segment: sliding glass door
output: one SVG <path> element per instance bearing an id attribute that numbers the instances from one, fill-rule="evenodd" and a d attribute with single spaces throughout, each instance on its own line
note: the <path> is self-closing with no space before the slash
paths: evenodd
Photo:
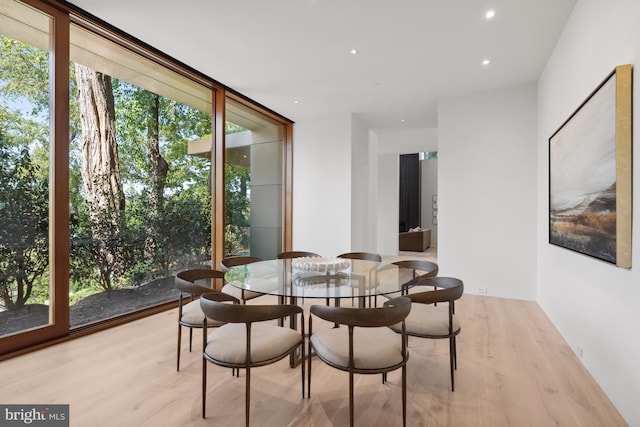
<path id="1" fill-rule="evenodd" d="M 175 272 L 196 266 L 216 268 L 222 256 L 232 253 L 248 253 L 271 259 L 291 243 L 291 123 L 191 69 L 62 3 L 33 0 L 3 0 L 0 4 L 0 357 L 61 337 L 90 330 L 173 307 L 178 295 L 173 286 Z"/>
<path id="2" fill-rule="evenodd" d="M 161 67 L 152 61 L 84 27 L 81 22 L 71 24 L 70 37 L 71 80 L 70 121 L 72 138 L 70 142 L 70 233 L 71 239 L 70 296 L 70 320 L 72 329 L 176 299 L 178 294 L 173 285 L 175 272 L 192 265 L 208 265 L 211 258 L 211 198 L 210 189 L 212 133 L 212 106 L 210 89 Z"/>
<path id="3" fill-rule="evenodd" d="M 60 334 L 68 328 L 65 317 L 66 301 L 54 287 L 56 274 L 64 273 L 65 261 L 58 263 L 54 253 L 65 246 L 65 227 L 56 230 L 57 220 L 53 207 L 65 200 L 56 190 L 57 180 L 65 177 L 55 173 L 54 163 L 60 160 L 56 138 L 67 129 L 64 125 L 56 131 L 56 118 L 64 123 L 64 113 L 54 101 L 54 96 L 62 87 L 53 79 L 66 57 L 64 48 L 54 60 L 51 50 L 65 44 L 60 30 L 67 25 L 67 20 L 55 10 L 46 8 L 39 10 L 14 1 L 4 1 L 0 10 L 0 338 L 12 337 L 17 346 L 40 341 Z"/>

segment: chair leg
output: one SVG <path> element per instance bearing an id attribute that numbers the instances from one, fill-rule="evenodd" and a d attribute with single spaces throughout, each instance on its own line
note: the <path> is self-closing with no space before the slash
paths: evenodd
<path id="1" fill-rule="evenodd" d="M 312 352 L 311 345 L 311 340 L 309 340 L 309 355 L 307 358 L 307 388 L 307 399 L 311 399 L 311 350 Z"/>
<path id="2" fill-rule="evenodd" d="M 189 328 L 189 350 L 191 353 L 192 349 L 192 342 L 193 332 L 193 328 Z"/>
<path id="3" fill-rule="evenodd" d="M 402 390 L 403 420 L 403 427 L 406 426 L 406 364 L 402 366 Z"/>
<path id="4" fill-rule="evenodd" d="M 456 338 L 454 335 L 453 340 L 454 360 L 454 367 L 457 371 L 457 349 L 456 342 Z"/>
<path id="5" fill-rule="evenodd" d="M 300 365 L 301 363 L 301 371 L 302 391 L 302 397 L 304 400 L 305 394 L 305 348 L 304 341 L 300 346 L 302 359 L 301 360 Z"/>
<path id="6" fill-rule="evenodd" d="M 203 356 L 202 361 L 203 364 L 202 369 L 202 418 L 205 418 L 206 398 L 206 381 L 207 365 L 207 361 Z"/>
<path id="7" fill-rule="evenodd" d="M 251 367 L 247 366 L 246 371 L 245 402 L 245 411 L 246 427 L 249 427 L 250 417 L 250 368 Z"/>
<path id="8" fill-rule="evenodd" d="M 450 367 L 451 383 L 452 393 L 454 390 L 454 347 L 454 342 L 453 337 L 450 337 Z"/>
<path id="9" fill-rule="evenodd" d="M 349 402 L 350 422 L 350 426 L 353 427 L 354 425 L 354 376 L 353 372 L 349 372 Z"/>
<path id="10" fill-rule="evenodd" d="M 310 341 L 309 339 L 308 350 L 308 360 L 307 381 L 307 398 L 311 398 L 311 370 L 312 366 L 311 362 L 312 346 Z M 304 360 L 301 362 L 304 363 Z"/>
<path id="11" fill-rule="evenodd" d="M 180 361 L 181 341 L 181 326 L 182 325 L 178 324 L 178 329 L 177 348 L 177 369 L 175 370 L 179 371 Z"/>

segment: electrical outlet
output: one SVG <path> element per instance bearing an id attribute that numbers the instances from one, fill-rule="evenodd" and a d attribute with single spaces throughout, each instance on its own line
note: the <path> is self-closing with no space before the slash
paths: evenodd
<path id="1" fill-rule="evenodd" d="M 478 293 L 481 294 L 487 294 L 488 292 L 488 288 L 484 287 L 479 287 L 478 289 Z"/>
<path id="2" fill-rule="evenodd" d="M 583 348 L 580 346 L 576 346 L 576 353 L 581 360 L 583 356 Z"/>

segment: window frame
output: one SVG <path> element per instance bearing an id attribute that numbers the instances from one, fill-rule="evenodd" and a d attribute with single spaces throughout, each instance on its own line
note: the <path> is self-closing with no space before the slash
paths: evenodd
<path id="1" fill-rule="evenodd" d="M 18 0 L 24 4 L 51 16 L 50 57 L 51 64 L 50 69 L 50 205 L 49 215 L 50 231 L 50 291 L 54 306 L 50 316 L 50 324 L 36 329 L 20 332 L 0 338 L 0 360 L 26 353 L 40 348 L 98 331 L 176 307 L 178 300 L 108 319 L 70 331 L 69 284 L 70 243 L 69 238 L 69 91 L 70 29 L 71 22 L 97 34 L 167 69 L 211 89 L 213 138 L 211 157 L 214 170 L 212 177 L 213 200 L 212 205 L 212 246 L 211 261 L 214 266 L 219 265 L 224 253 L 224 198 L 225 104 L 227 97 L 275 120 L 285 127 L 285 156 L 284 249 L 290 251 L 292 243 L 292 149 L 293 121 L 255 102 L 230 88 L 176 60 L 156 49 L 68 3 L 54 0 Z"/>

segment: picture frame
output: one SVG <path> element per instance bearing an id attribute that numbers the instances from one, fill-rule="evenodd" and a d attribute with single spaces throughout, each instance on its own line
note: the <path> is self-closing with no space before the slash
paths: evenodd
<path id="1" fill-rule="evenodd" d="M 631 268 L 632 194 L 632 94 L 633 66 L 628 64 L 616 67 L 604 80 L 568 118 L 549 139 L 549 243 L 596 258 L 623 268 Z"/>

